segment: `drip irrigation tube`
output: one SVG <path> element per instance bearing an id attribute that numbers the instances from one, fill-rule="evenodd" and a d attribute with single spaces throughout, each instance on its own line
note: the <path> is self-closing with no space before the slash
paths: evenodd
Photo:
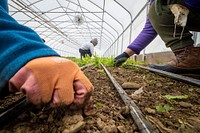
<path id="1" fill-rule="evenodd" d="M 26 97 L 25 96 L 23 97 L 6 108 L 0 113 L 0 124 L 1 126 L 4 125 L 13 120 L 17 117 L 22 113 L 28 109 L 26 108 L 29 108 L 31 104 L 26 101 Z"/>
<path id="2" fill-rule="evenodd" d="M 181 75 L 168 72 L 152 68 L 142 66 L 136 65 L 131 65 L 133 66 L 144 69 L 151 71 L 149 72 L 154 72 L 159 74 L 163 76 L 168 76 L 170 78 L 183 82 L 191 85 L 200 86 L 200 80 L 185 76 Z"/>
<path id="3" fill-rule="evenodd" d="M 80 66 L 81 70 L 83 70 L 93 65 L 94 64 L 89 64 L 81 67 Z"/>
<path id="4" fill-rule="evenodd" d="M 103 64 L 101 64 L 111 81 L 117 90 L 125 104 L 130 108 L 130 111 L 131 115 L 135 122 L 141 132 L 142 133 L 153 133 L 155 132 L 152 125 L 151 124 L 151 123 L 146 120 L 142 113 L 137 106 L 131 99 L 132 98 L 129 98 L 127 94 L 124 90 L 114 78 L 106 68 Z"/>

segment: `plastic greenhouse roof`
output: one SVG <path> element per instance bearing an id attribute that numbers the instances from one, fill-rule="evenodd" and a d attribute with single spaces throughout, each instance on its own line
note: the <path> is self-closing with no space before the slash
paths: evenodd
<path id="1" fill-rule="evenodd" d="M 97 38 L 99 43 L 95 48 L 97 54 L 102 55 L 115 43 L 120 39 L 124 39 L 128 42 L 132 41 L 131 40 L 131 24 L 135 18 L 137 18 L 138 13 L 142 10 L 147 7 L 148 0 L 9 0 L 9 14 L 14 18 L 21 24 L 25 25 L 31 28 L 37 32 L 45 41 L 45 43 L 51 47 L 59 53 L 64 56 L 78 56 L 78 50 L 81 44 L 89 42 L 92 38 Z M 125 32 L 129 32 L 123 38 L 122 35 Z"/>

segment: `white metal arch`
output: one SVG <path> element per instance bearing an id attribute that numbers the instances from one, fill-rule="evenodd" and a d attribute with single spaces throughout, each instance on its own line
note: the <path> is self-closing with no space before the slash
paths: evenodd
<path id="1" fill-rule="evenodd" d="M 82 43 L 85 43 L 93 38 L 97 38 L 99 43 L 97 46 L 98 56 L 106 55 L 104 56 L 111 56 L 107 53 L 113 53 L 107 51 L 113 51 L 116 55 L 118 51 L 122 50 L 124 41 L 125 32 L 129 30 L 128 42 L 131 42 L 132 23 L 134 16 L 129 6 L 130 4 L 134 4 L 134 1 L 126 0 L 125 1 L 121 0 L 49 0 L 10 0 L 9 3 L 10 15 L 14 18 L 20 23 L 29 27 L 36 31 L 46 42 L 45 43 L 54 49 L 59 53 L 63 55 L 68 55 L 78 57 L 78 49 Z M 84 20 L 83 24 L 79 25 L 75 21 L 74 23 L 74 18 L 77 14 L 82 15 Z M 146 0 L 142 0 L 146 5 Z M 115 15 L 123 15 L 118 17 Z M 56 5 L 49 5 L 53 3 Z M 113 12 L 107 12 L 112 10 L 112 8 Z M 124 18 L 121 16 L 125 16 Z"/>

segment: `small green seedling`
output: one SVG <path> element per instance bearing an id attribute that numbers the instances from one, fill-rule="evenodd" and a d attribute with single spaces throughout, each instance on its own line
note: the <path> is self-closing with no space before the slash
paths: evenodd
<path id="1" fill-rule="evenodd" d="M 105 105 L 103 103 L 97 102 L 95 104 L 100 107 L 103 107 Z"/>
<path id="2" fill-rule="evenodd" d="M 187 99 L 190 97 L 187 95 L 182 95 L 174 96 L 170 95 L 166 95 L 162 97 L 165 98 L 169 100 L 173 100 L 180 99 L 178 100 Z"/>
<path id="3" fill-rule="evenodd" d="M 86 120 L 91 119 L 94 117 L 92 116 L 86 116 L 85 119 L 88 119 Z"/>
<path id="4" fill-rule="evenodd" d="M 167 105 L 161 106 L 160 105 L 155 107 L 157 111 L 162 112 L 168 112 L 174 110 L 174 108 L 170 106 Z"/>
<path id="5" fill-rule="evenodd" d="M 105 71 L 101 69 L 102 70 L 98 70 L 99 73 L 104 74 L 105 74 Z"/>
<path id="6" fill-rule="evenodd" d="M 31 117 L 35 117 L 36 115 L 36 114 L 30 111 L 30 115 Z"/>
<path id="7" fill-rule="evenodd" d="M 114 65 L 114 58 L 108 58 L 104 57 L 100 59 L 100 62 L 105 66 L 109 67 L 113 67 Z"/>

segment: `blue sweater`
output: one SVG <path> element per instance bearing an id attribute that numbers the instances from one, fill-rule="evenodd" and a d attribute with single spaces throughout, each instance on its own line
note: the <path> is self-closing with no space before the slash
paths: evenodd
<path id="1" fill-rule="evenodd" d="M 5 88 L 7 88 L 7 84 L 10 78 L 22 67 L 28 62 L 33 59 L 35 58 L 47 56 L 61 56 L 52 49 L 46 45 L 44 43 L 38 34 L 31 29 L 16 22 L 8 13 L 8 5 L 7 0 L 0 0 L 0 94 L 1 96 Z"/>

